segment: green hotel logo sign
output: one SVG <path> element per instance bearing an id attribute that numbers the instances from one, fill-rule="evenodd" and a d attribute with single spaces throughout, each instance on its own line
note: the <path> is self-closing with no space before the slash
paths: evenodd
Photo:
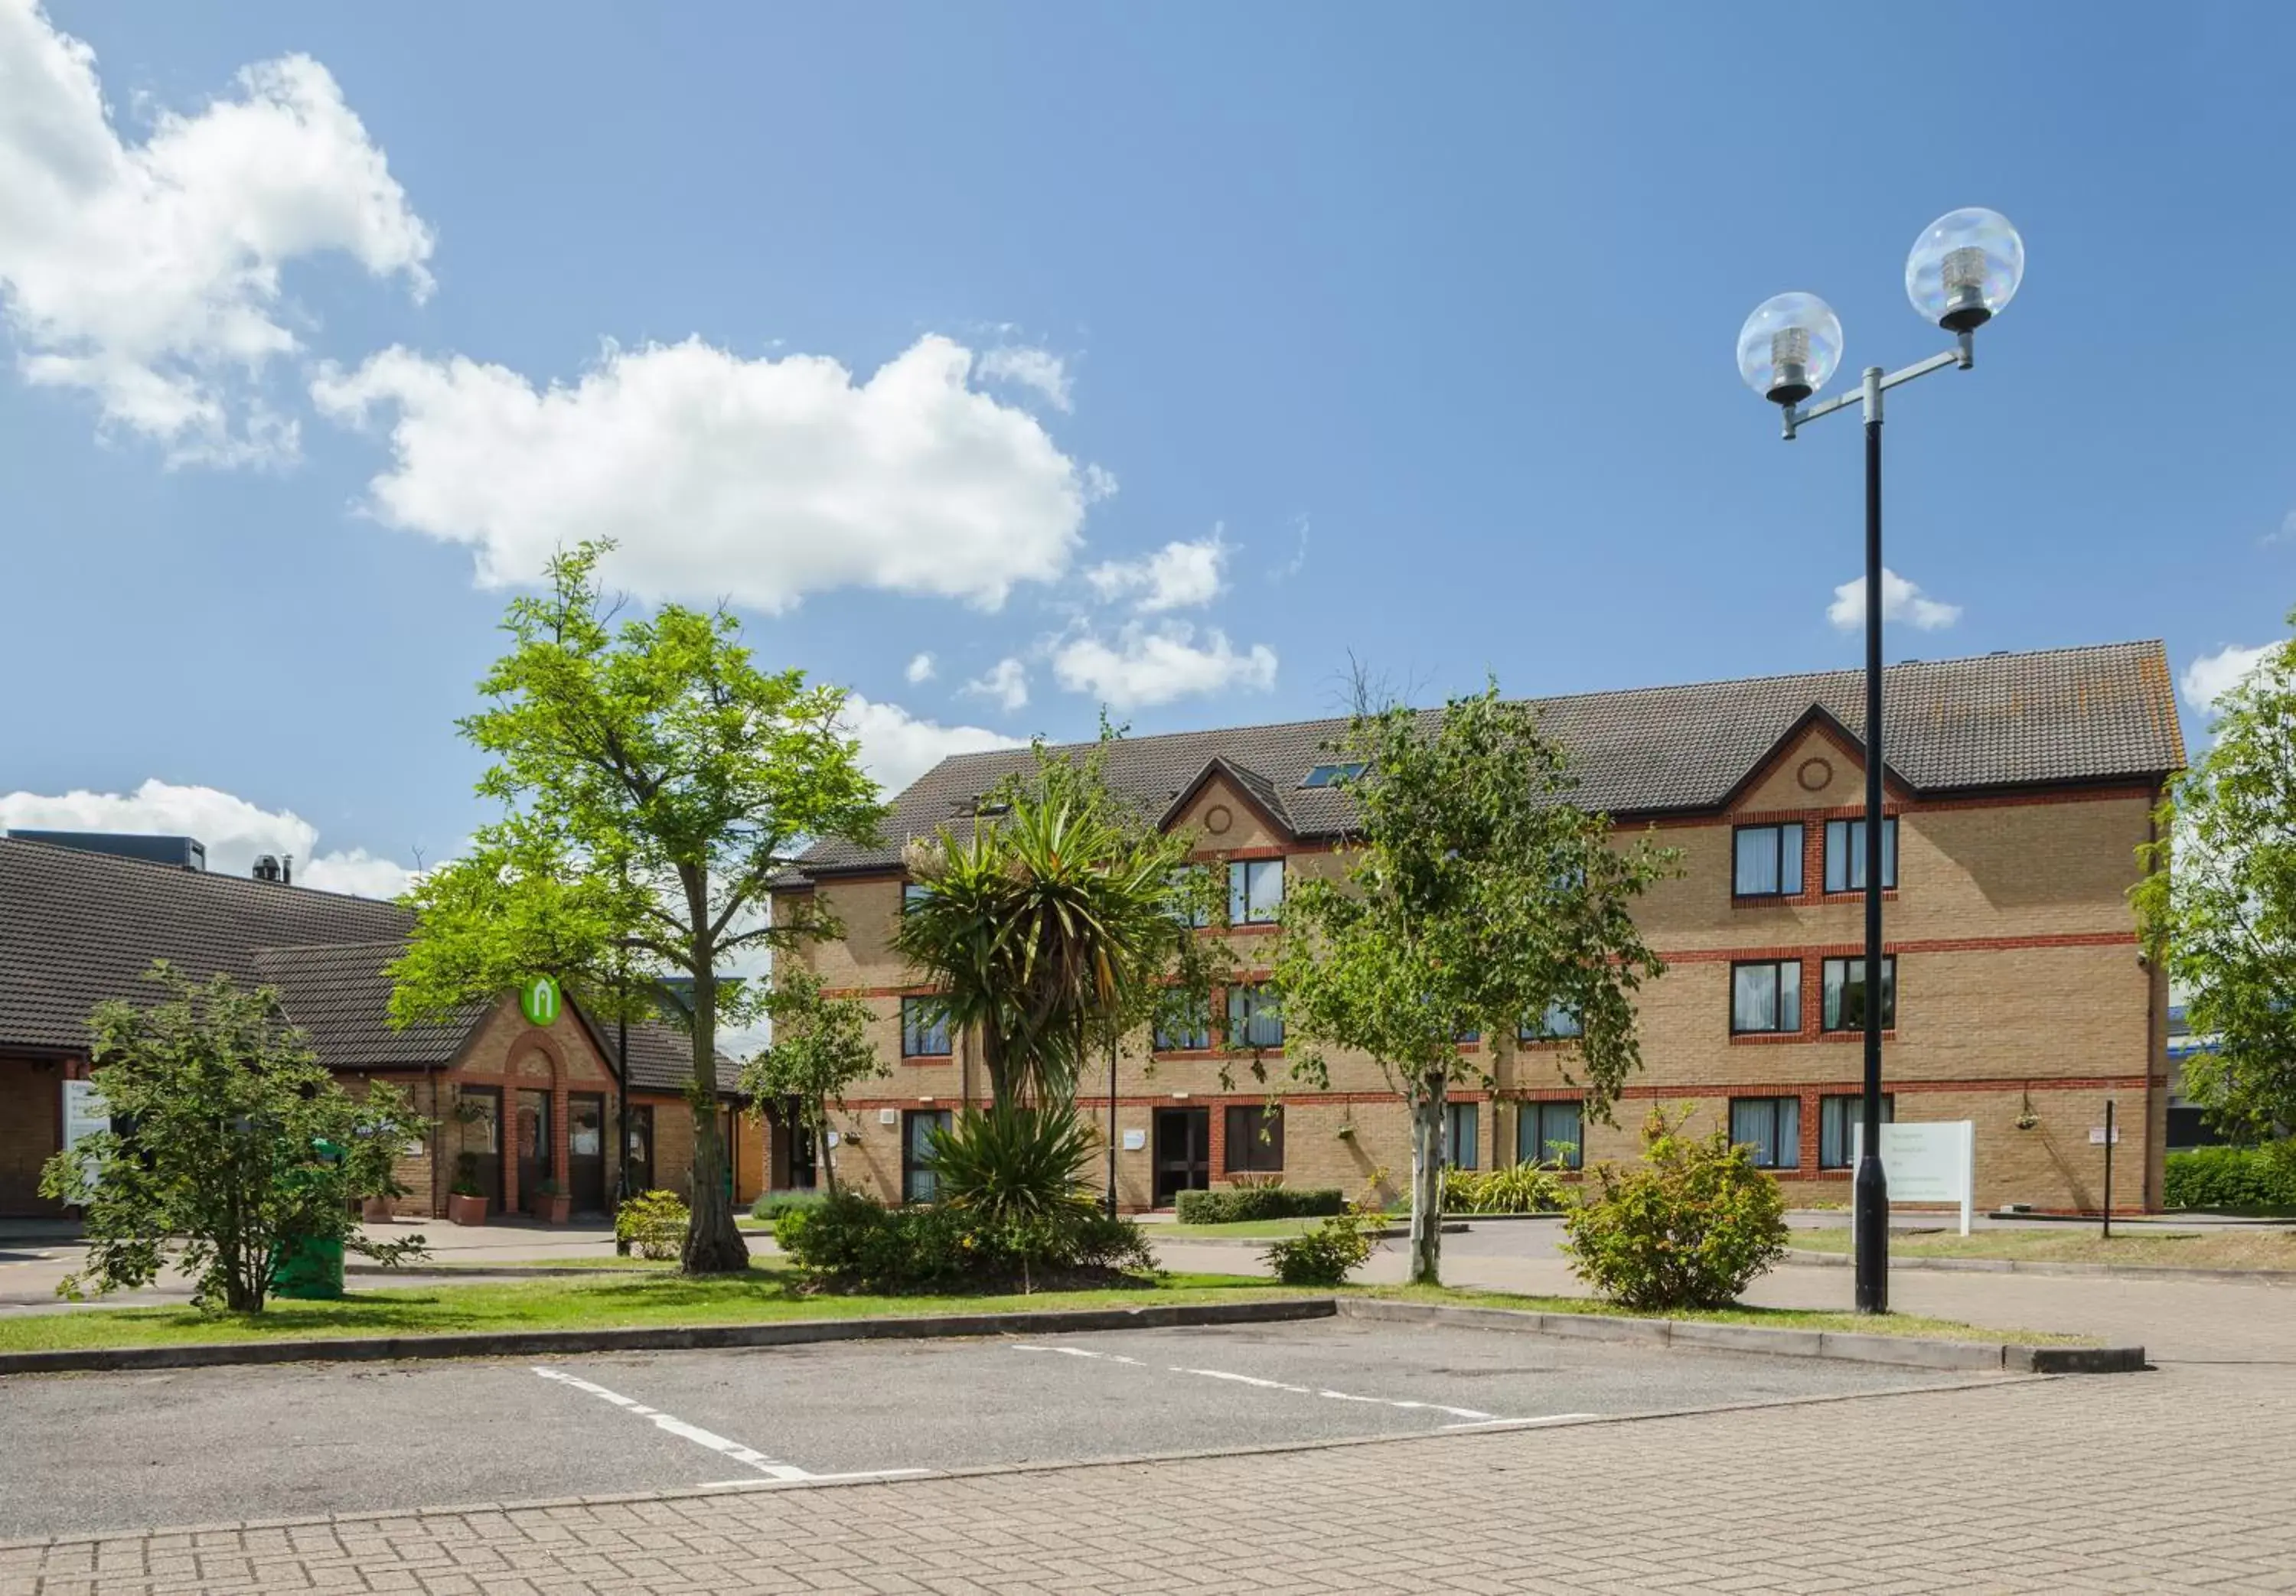
<path id="1" fill-rule="evenodd" d="M 560 1013 L 562 1000 L 559 986 L 554 978 L 545 975 L 531 979 L 521 988 L 521 1009 L 525 1019 L 533 1026 L 545 1027 L 553 1023 Z"/>

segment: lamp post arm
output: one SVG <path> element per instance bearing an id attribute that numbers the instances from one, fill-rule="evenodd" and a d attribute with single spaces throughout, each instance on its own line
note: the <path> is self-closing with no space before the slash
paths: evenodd
<path id="1" fill-rule="evenodd" d="M 1973 333 L 1964 331 L 1957 335 L 1956 347 L 1879 378 L 1874 392 L 1884 390 L 1948 367 L 1966 370 L 1973 366 Z M 1800 426 L 1851 406 L 1867 402 L 1867 391 L 1862 387 L 1807 408 L 1784 407 L 1783 437 L 1789 442 L 1797 437 Z"/>

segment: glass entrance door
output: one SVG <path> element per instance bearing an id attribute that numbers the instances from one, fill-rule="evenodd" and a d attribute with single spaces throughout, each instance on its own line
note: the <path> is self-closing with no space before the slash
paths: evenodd
<path id="1" fill-rule="evenodd" d="M 514 1134 L 521 1207 L 529 1213 L 538 1212 L 537 1196 L 541 1183 L 554 1177 L 550 1126 L 551 1093 L 546 1091 L 521 1089 L 516 1093 Z"/>
<path id="2" fill-rule="evenodd" d="M 931 1166 L 932 1150 L 930 1137 L 934 1129 L 947 1131 L 952 1125 L 952 1112 L 945 1109 L 906 1110 L 903 1129 L 903 1201 L 907 1202 L 931 1202 L 938 1195 L 938 1176 Z"/>
<path id="3" fill-rule="evenodd" d="M 503 1210 L 502 1101 L 500 1088 L 465 1086 L 460 1091 L 461 1155 L 456 1177 L 458 1183 L 467 1172 L 495 1213 Z"/>
<path id="4" fill-rule="evenodd" d="M 1155 1114 L 1154 1129 L 1152 1202 L 1155 1207 L 1169 1206 L 1180 1191 L 1209 1189 L 1210 1174 L 1210 1111 L 1207 1108 L 1160 1109 Z"/>
<path id="5" fill-rule="evenodd" d="M 605 1211 L 605 1099 L 603 1093 L 573 1093 L 569 1099 L 569 1182 L 573 1210 L 583 1213 L 598 1213 Z"/>

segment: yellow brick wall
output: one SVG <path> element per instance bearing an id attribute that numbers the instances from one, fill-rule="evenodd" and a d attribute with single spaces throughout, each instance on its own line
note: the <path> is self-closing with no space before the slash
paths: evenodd
<path id="1" fill-rule="evenodd" d="M 1979 1202 L 2087 1209 L 2101 1199 L 2103 1153 L 2086 1140 L 2111 1093 L 2127 1126 L 2115 1166 L 2115 1206 L 2157 1206 L 2164 1109 L 2165 981 L 2140 962 L 2127 890 L 2137 879 L 2136 848 L 2150 836 L 2151 795 L 2125 790 L 2109 796 L 2066 793 L 2038 801 L 1919 803 L 1897 791 L 1900 884 L 1886 905 L 1887 941 L 1898 958 L 1898 1015 L 1885 1045 L 1885 1075 L 1900 1119 L 1972 1119 L 1977 1124 Z M 1862 769 L 1842 744 L 1816 728 L 1758 776 L 1731 812 L 1706 822 L 1620 831 L 1683 850 L 1683 876 L 1654 886 L 1637 915 L 1646 941 L 1671 960 L 1668 972 L 1642 994 L 1642 1060 L 1612 1128 L 1589 1124 L 1588 1158 L 1628 1158 L 1650 1100 L 1690 1102 L 1713 1118 L 1734 1094 L 1803 1093 L 1813 1164 L 1817 1095 L 1856 1091 L 1862 1063 L 1857 1036 L 1819 1035 L 1823 957 L 1854 955 L 1863 944 L 1862 898 L 1823 895 L 1823 824 L 1862 803 Z M 1357 1188 L 1382 1166 L 1400 1183 L 1410 1164 L 1406 1121 L 1375 1061 L 1329 1053 L 1330 1094 L 1316 1095 L 1286 1077 L 1296 1059 L 1232 1057 L 1150 1057 L 1143 1035 L 1119 1060 L 1116 1087 L 1120 1130 L 1150 1128 L 1156 1107 L 1181 1101 L 1213 1107 L 1281 1093 L 1287 1101 L 1286 1183 Z M 898 1060 L 898 993 L 911 979 L 884 942 L 899 904 L 899 879 L 884 875 L 823 888 L 853 938 L 812 955 L 829 985 L 869 992 L 890 1077 L 856 1089 L 849 1118 L 861 1136 L 840 1158 L 840 1175 L 889 1196 L 898 1189 L 898 1127 L 876 1125 L 877 1108 L 951 1107 L 980 1091 L 964 1058 L 924 1065 Z M 1564 1091 L 1558 1048 L 1496 1043 L 1464 1053 L 1461 1095 L 1493 1089 L 1501 1100 L 1480 1111 L 1483 1165 L 1513 1158 L 1513 1093 Z M 1740 817 L 1801 819 L 1807 830 L 1804 896 L 1790 904 L 1733 901 L 1731 829 Z M 1806 1033 L 1792 1039 L 1732 1039 L 1728 1002 L 1732 955 L 1802 958 Z M 1216 781 L 1183 814 L 1209 860 L 1282 847 L 1247 801 Z M 1128 1205 L 1146 1200 L 1151 1149 L 1118 1154 L 1120 1192 Z M 1792 1178 L 1798 1200 L 1846 1196 L 1847 1176 L 1805 1168 Z M 1342 870 L 1341 856 L 1317 847 L 1287 855 L 1287 880 Z M 1095 1068 L 1078 1088 L 1085 1112 L 1104 1120 L 1107 1077 Z M 1267 942 L 1247 932 L 1232 944 L 1247 970 L 1265 966 Z M 1227 830 L 1216 839 L 1203 831 L 1215 806 L 1229 810 Z M 2036 1125 L 2015 1127 L 2029 1092 Z"/>

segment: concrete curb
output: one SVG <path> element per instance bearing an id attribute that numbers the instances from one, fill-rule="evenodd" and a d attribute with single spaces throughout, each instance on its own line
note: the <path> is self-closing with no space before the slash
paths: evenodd
<path id="1" fill-rule="evenodd" d="M 603 1352 L 743 1348 L 867 1339 L 912 1339 L 1275 1322 L 1331 1317 L 1337 1311 L 1332 1297 L 1300 1297 L 1245 1302 L 903 1317 L 802 1320 L 746 1324 L 210 1343 L 137 1347 L 89 1347 L 0 1354 L 0 1376 L 85 1371 L 115 1371 L 312 1362 L 544 1356 Z"/>
<path id="2" fill-rule="evenodd" d="M 1338 1316 L 1395 1322 L 1438 1323 L 1592 1339 L 1958 1371 L 2053 1374 L 2130 1372 L 2145 1368 L 2144 1348 L 2051 1346 L 1620 1317 L 1402 1302 L 1374 1298 L 1341 1297 L 1336 1302 Z"/>
<path id="3" fill-rule="evenodd" d="M 2079 1263 L 1970 1257 L 1910 1257 L 1892 1252 L 1890 1269 L 2133 1279 L 2175 1280 L 2288 1286 L 2296 1285 L 2296 1271 L 2215 1269 L 2181 1266 Z M 1853 1261 L 1848 1255 L 1790 1248 L 1784 1262 L 1796 1266 L 1849 1267 Z"/>

